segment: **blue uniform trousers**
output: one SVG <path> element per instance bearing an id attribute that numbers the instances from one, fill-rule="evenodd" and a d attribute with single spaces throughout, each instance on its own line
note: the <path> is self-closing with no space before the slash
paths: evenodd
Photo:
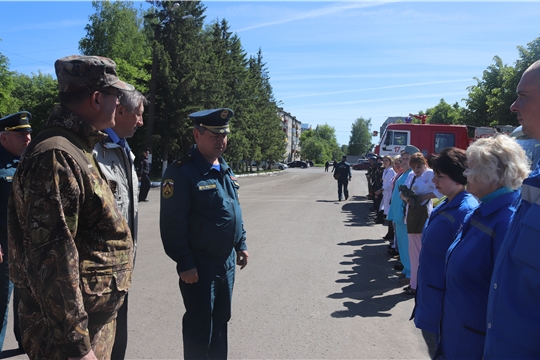
<path id="1" fill-rule="evenodd" d="M 345 198 L 348 198 L 349 194 L 348 187 L 348 178 L 343 179 L 339 178 L 341 179 L 337 180 L 338 186 L 338 199 L 341 200 L 342 198 L 342 194 L 344 194 Z"/>
<path id="2" fill-rule="evenodd" d="M 7 262 L 0 263 L 0 324 L 2 324 L 2 328 L 0 332 L 0 351 L 2 351 L 4 341 L 7 329 L 9 307 L 9 303 L 12 293 L 14 293 L 13 307 L 14 313 L 14 331 L 16 339 L 20 345 L 21 343 L 21 338 L 19 326 L 18 311 L 18 298 L 16 290 L 14 291 L 14 287 L 9 278 L 9 271 Z M 3 257 L 7 257 L 6 253 Z"/>
<path id="3" fill-rule="evenodd" d="M 411 267 L 409 253 L 409 242 L 407 229 L 407 225 L 403 223 L 403 220 L 399 221 L 395 221 L 396 235 L 398 246 L 400 261 L 404 267 L 402 273 L 409 279 L 411 275 Z"/>
<path id="4" fill-rule="evenodd" d="M 183 335 L 184 359 L 226 359 L 228 350 L 227 341 L 227 323 L 231 316 L 231 304 L 235 273 L 236 253 L 234 249 L 228 257 L 210 257 L 193 253 L 199 278 L 198 283 L 188 284 L 180 280 L 180 287 L 186 311 L 183 317 Z"/>

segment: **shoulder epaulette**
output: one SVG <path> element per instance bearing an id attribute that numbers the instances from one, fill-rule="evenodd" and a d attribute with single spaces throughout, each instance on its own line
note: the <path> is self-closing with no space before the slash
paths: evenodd
<path id="1" fill-rule="evenodd" d="M 171 165 L 178 168 L 190 161 L 191 161 L 192 157 L 189 153 L 188 155 L 186 155 L 180 159 L 177 160 Z"/>

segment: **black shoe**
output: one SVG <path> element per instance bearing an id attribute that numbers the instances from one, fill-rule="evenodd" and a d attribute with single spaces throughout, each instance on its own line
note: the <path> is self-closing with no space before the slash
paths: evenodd
<path id="1" fill-rule="evenodd" d="M 405 268 L 404 267 L 402 264 L 396 264 L 393 268 L 394 270 L 401 271 Z"/>
<path id="2" fill-rule="evenodd" d="M 399 255 L 399 252 L 398 252 L 394 249 L 390 250 L 388 252 L 390 256 L 395 256 Z"/>
<path id="3" fill-rule="evenodd" d="M 345 195 L 345 200 L 347 200 L 348 199 L 348 195 Z"/>
<path id="4" fill-rule="evenodd" d="M 149 202 L 149 200 L 147 199 L 143 199 L 145 200 L 139 200 L 139 202 Z"/>
<path id="5" fill-rule="evenodd" d="M 385 240 L 392 240 L 395 238 L 392 236 L 386 235 L 382 238 Z"/>

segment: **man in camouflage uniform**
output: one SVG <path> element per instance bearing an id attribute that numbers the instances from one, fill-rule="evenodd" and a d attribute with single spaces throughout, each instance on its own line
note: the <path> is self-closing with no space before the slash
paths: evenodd
<path id="1" fill-rule="evenodd" d="M 13 189 L 9 199 L 8 220 L 10 276 L 20 295 L 19 316 L 24 348 L 31 359 L 109 359 L 114 339 L 116 314 L 130 285 L 133 260 L 133 243 L 128 226 L 116 205 L 114 197 L 92 154 L 95 144 L 106 136 L 101 130 L 114 126 L 114 118 L 120 89 L 131 91 L 132 87 L 118 79 L 115 69 L 116 65 L 111 59 L 94 56 L 71 56 L 57 60 L 55 66 L 60 92 L 60 104 L 54 108 L 43 131 L 31 142 L 21 159 L 13 181 Z"/>

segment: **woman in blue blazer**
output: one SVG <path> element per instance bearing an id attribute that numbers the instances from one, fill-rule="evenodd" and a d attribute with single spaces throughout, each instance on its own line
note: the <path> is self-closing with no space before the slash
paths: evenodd
<path id="1" fill-rule="evenodd" d="M 416 304 L 412 317 L 417 328 L 428 331 L 436 335 L 438 342 L 439 326 L 441 317 L 446 263 L 446 253 L 450 245 L 454 240 L 466 215 L 475 209 L 478 205 L 477 199 L 465 190 L 467 179 L 463 174 L 467 167 L 467 158 L 464 150 L 452 147 L 444 149 L 434 161 L 433 168 L 435 175 L 433 179 L 438 192 L 447 197 L 434 209 L 429 218 L 422 233 L 422 249 L 420 253 L 418 275 L 418 282 L 416 296 Z"/>
<path id="2" fill-rule="evenodd" d="M 518 196 L 520 186 L 529 173 L 528 161 L 524 152 L 514 140 L 504 134 L 493 138 L 486 138 L 478 140 L 467 149 L 468 169 L 464 172 L 467 177 L 468 191 L 478 198 L 481 204 L 474 212 L 467 216 L 460 232 L 449 248 L 446 256 L 447 260 L 439 347 L 437 355 L 443 353 L 447 359 L 482 359 L 485 339 L 487 303 L 491 277 L 495 260 L 511 219 L 515 211 L 512 205 Z"/>

